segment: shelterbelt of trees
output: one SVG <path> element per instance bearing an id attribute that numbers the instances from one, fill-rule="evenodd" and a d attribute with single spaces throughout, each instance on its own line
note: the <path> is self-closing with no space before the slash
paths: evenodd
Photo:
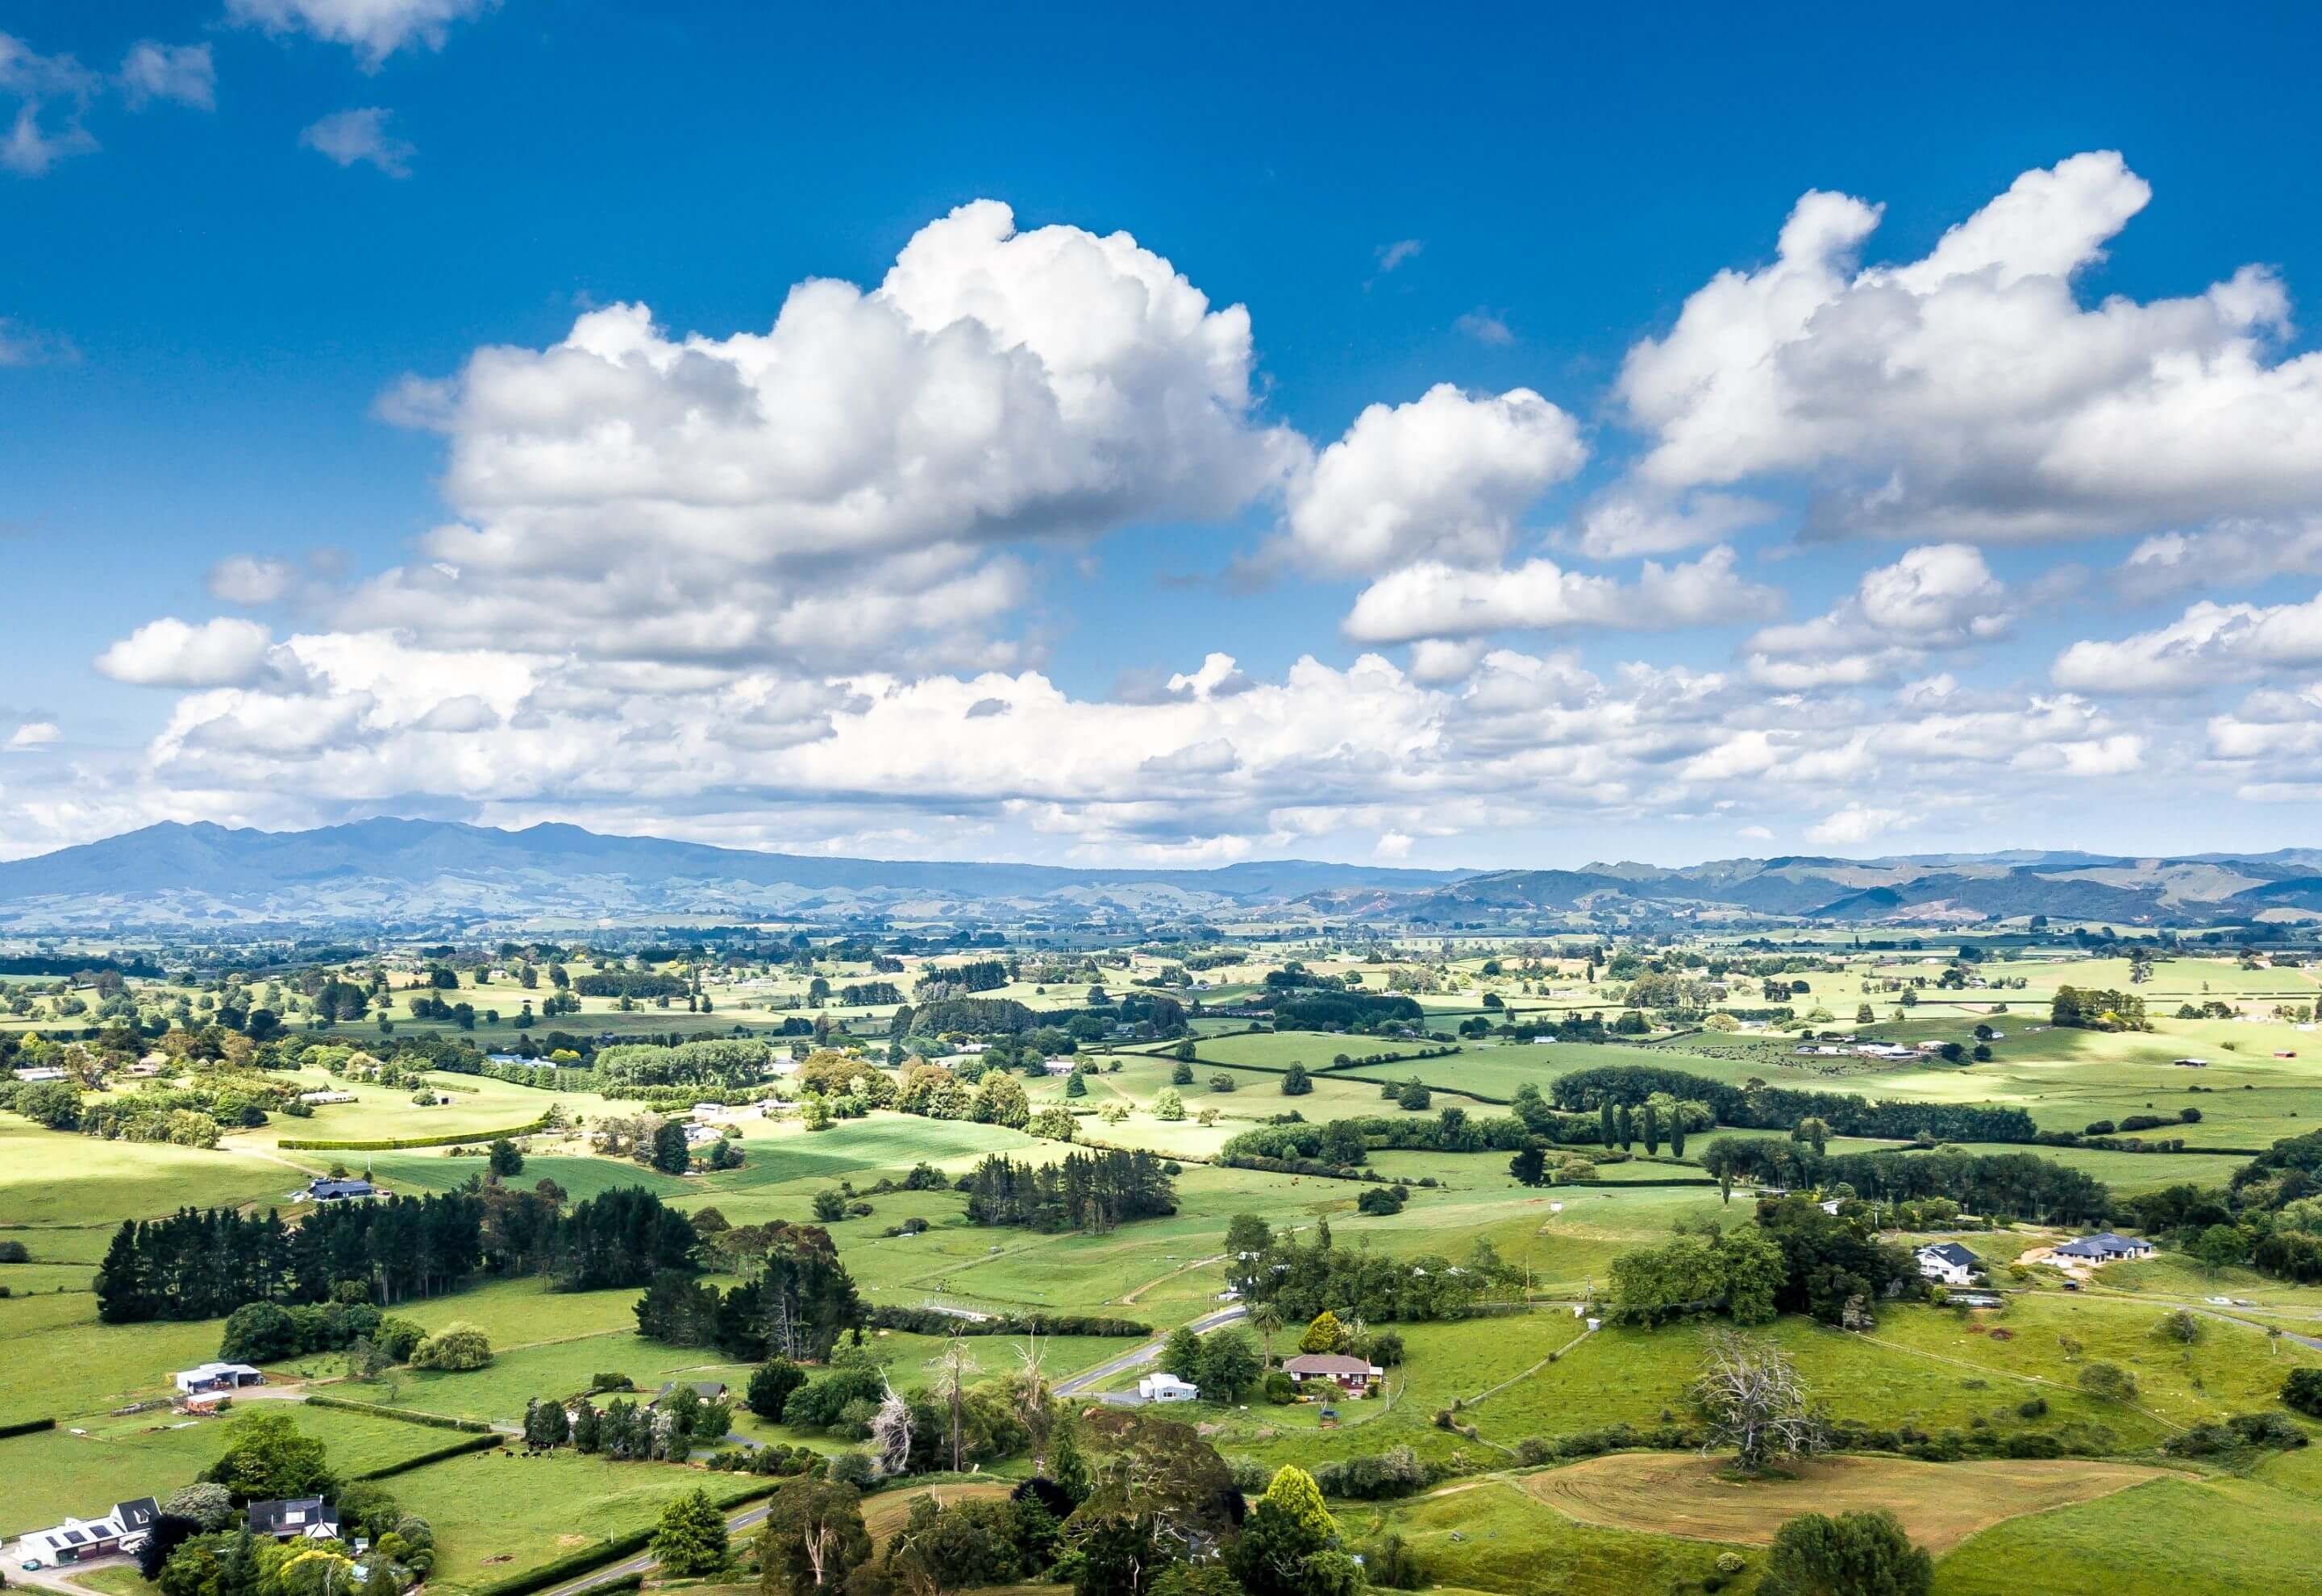
<path id="1" fill-rule="evenodd" d="M 556 1289 L 579 1290 L 644 1284 L 659 1271 L 690 1268 L 698 1235 L 686 1216 L 640 1188 L 617 1188 L 564 1210 L 552 1182 L 526 1190 L 479 1181 L 471 1190 L 342 1205 L 318 1209 L 293 1226 L 270 1211 L 261 1218 L 228 1208 L 185 1209 L 163 1219 L 123 1222 L 95 1279 L 98 1318 L 106 1323 L 215 1318 L 254 1301 L 309 1305 L 332 1300 L 349 1281 L 379 1305 L 456 1290 L 480 1274 L 543 1273 Z"/>

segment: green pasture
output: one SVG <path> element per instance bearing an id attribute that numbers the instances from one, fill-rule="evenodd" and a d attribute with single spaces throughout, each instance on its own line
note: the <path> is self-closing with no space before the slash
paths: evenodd
<path id="1" fill-rule="evenodd" d="M 175 1490 L 194 1481 L 221 1453 L 236 1410 L 197 1420 L 165 1409 L 123 1418 L 93 1418 L 74 1427 L 0 1440 L 0 1474 L 9 1484 L 0 1495 L 0 1534 L 11 1535 L 51 1525 L 69 1514 L 87 1517 L 116 1501 L 150 1494 L 164 1500 Z M 461 1438 L 453 1432 L 373 1416 L 306 1406 L 301 1402 L 243 1400 L 237 1411 L 289 1415 L 301 1431 L 324 1440 L 333 1468 L 347 1475 L 406 1461 Z"/>
<path id="2" fill-rule="evenodd" d="M 114 1142 L 74 1133 L 47 1130 L 13 1114 L 0 1114 L 0 1227 L 112 1227 L 123 1218 L 159 1217 L 183 1206 L 235 1206 L 279 1202 L 305 1183 L 299 1172 L 257 1157 L 163 1144 Z M 20 1235 L 0 1227 L 0 1233 L 25 1240 L 36 1256 L 46 1255 L 38 1231 Z"/>

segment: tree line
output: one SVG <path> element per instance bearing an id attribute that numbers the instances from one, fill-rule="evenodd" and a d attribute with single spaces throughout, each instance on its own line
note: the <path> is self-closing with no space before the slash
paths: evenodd
<path id="1" fill-rule="evenodd" d="M 1014 1163 L 1001 1154 L 989 1156 L 960 1184 L 967 1198 L 967 1217 L 971 1223 L 1054 1231 L 1104 1232 L 1128 1220 L 1170 1216 L 1177 1211 L 1172 1164 L 1147 1152 L 1104 1151 L 1070 1154 L 1056 1163 L 1038 1166 Z"/>
<path id="2" fill-rule="evenodd" d="M 1678 1070 L 1652 1066 L 1620 1065 L 1600 1067 L 1559 1077 L 1550 1086 L 1556 1107 L 1569 1111 L 1597 1111 L 1604 1103 L 1637 1107 L 1657 1093 L 1707 1104 L 1719 1124 L 1742 1128 L 1791 1129 L 1806 1118 L 1821 1118 L 1834 1135 L 1894 1139 L 1929 1137 L 1938 1141 L 2031 1143 L 2038 1131 L 2028 1111 L 2015 1107 L 1869 1099 L 1854 1094 L 1775 1088 L 1754 1082 L 1744 1089 Z"/>
<path id="3" fill-rule="evenodd" d="M 1805 1143 L 1769 1137 L 1727 1137 L 1712 1144 L 1700 1157 L 1704 1169 L 1723 1181 L 1827 1190 L 1842 1183 L 1860 1196 L 1888 1202 L 1946 1198 L 1971 1213 L 1994 1218 L 2061 1225 L 2101 1224 L 2112 1214 L 2112 1197 L 2106 1184 L 2083 1172 L 2028 1153 L 1975 1154 L 1947 1147 L 1923 1152 L 1886 1151 L 1825 1155 Z"/>
<path id="4" fill-rule="evenodd" d="M 639 1188 L 608 1191 L 562 1213 L 556 1196 L 477 1182 L 473 1190 L 329 1205 L 290 1225 L 276 1212 L 247 1217 L 232 1208 L 183 1209 L 162 1219 L 124 1222 L 114 1237 L 96 1279 L 98 1318 L 107 1323 L 222 1318 L 248 1303 L 315 1304 L 333 1300 L 349 1281 L 380 1306 L 455 1290 L 482 1272 L 546 1274 L 556 1289 L 579 1290 L 644 1283 L 660 1270 L 689 1267 L 696 1236 L 688 1218 Z"/>

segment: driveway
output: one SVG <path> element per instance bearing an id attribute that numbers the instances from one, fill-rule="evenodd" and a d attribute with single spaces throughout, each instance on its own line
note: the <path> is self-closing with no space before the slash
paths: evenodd
<path id="1" fill-rule="evenodd" d="M 10 1586 L 31 1586 L 75 1596 L 92 1596 L 88 1587 L 71 1582 L 69 1574 L 116 1567 L 135 1567 L 134 1558 L 123 1555 L 113 1555 L 32 1571 L 22 1568 L 17 1553 L 13 1550 L 0 1557 L 0 1573 Z"/>
<path id="2" fill-rule="evenodd" d="M 1165 1342 L 1157 1339 L 1143 1346 L 1107 1361 L 1089 1370 L 1056 1384 L 1052 1389 L 1055 1396 L 1065 1397 L 1080 1394 L 1129 1370 L 1157 1359 Z M 1247 1318 L 1248 1307 L 1238 1304 L 1191 1321 L 1190 1327 L 1198 1334 L 1204 1334 Z"/>

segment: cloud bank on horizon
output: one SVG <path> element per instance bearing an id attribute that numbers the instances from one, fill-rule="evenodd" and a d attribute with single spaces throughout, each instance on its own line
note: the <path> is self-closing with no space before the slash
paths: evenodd
<path id="1" fill-rule="evenodd" d="M 1281 853 L 1492 864 L 1464 839 L 1610 827 L 1643 816 L 1696 824 L 1706 854 L 1773 844 L 1860 852 L 1999 840 L 2024 807 L 2098 791 L 2260 802 L 2322 798 L 2322 598 L 2272 603 L 2248 588 L 2322 572 L 2322 355 L 2295 352 L 2288 285 L 2246 264 L 2184 298 L 2090 300 L 2080 281 L 2153 197 L 2119 154 L 2099 150 L 2024 174 L 1914 260 L 1879 260 L 1876 201 L 1808 191 L 1778 223 L 1770 260 L 1715 272 L 1594 392 L 1550 380 L 1490 392 L 1443 382 L 1362 408 L 1336 436 L 1308 435 L 1269 410 L 1262 305 L 1218 305 L 1146 238 L 1019 222 L 992 198 L 927 221 L 874 286 L 809 278 L 748 329 L 680 332 L 639 302 L 591 307 L 544 348 L 495 343 L 379 396 L 379 416 L 440 439 L 444 517 L 402 561 L 361 570 L 219 549 L 203 606 L 150 616 L 94 652 L 101 676 L 169 697 L 165 724 L 133 758 L 75 753 L 68 713 L 16 726 L 0 793 L 7 852 L 23 853 L 165 817 L 284 826 L 413 810 L 845 853 L 1209 863 Z M 1239 529 L 1236 580 L 1306 595 L 1320 617 L 1304 654 L 1274 675 L 1239 663 L 1229 603 L 1167 675 L 1077 695 L 1051 678 L 1037 607 L 1059 561 L 1150 545 L 1184 523 Z M 488 9 L 476 1 L 232 0 L 234 20 L 349 48 L 367 72 Z M 33 117 L 22 169 L 62 159 L 91 88 L 22 50 L 0 58 Z M 198 107 L 215 92 L 208 55 L 151 44 L 124 71 L 133 94 Z M 345 121 L 307 141 L 341 163 L 411 169 Z M 1786 576 L 1842 562 L 1853 576 L 1812 603 Z M 2116 597 L 2176 610 L 2151 627 L 2105 627 Z M 1376 278 L 1417 269 L 1419 240 L 1381 248 Z M 2034 646 L 2025 628 L 2061 615 L 2086 634 Z"/>

